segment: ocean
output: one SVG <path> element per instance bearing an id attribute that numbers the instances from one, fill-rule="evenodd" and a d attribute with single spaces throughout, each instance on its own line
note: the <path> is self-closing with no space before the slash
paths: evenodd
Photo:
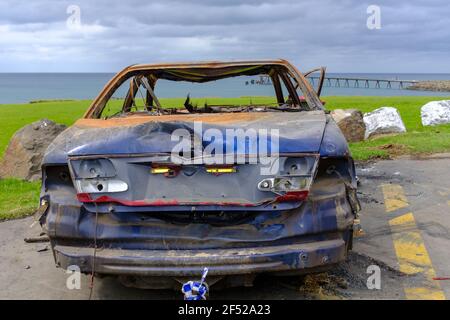
<path id="1" fill-rule="evenodd" d="M 37 100 L 72 99 L 94 99 L 114 73 L 0 73 L 0 104 L 9 104 L 24 103 Z M 155 92 L 160 97 L 185 97 L 188 93 L 193 97 L 199 96 L 216 97 L 229 97 L 273 95 L 273 86 L 261 85 L 246 85 L 244 80 L 240 78 L 231 78 L 219 81 L 203 84 L 195 84 L 180 82 L 175 84 L 164 81 L 158 82 Z M 322 96 L 333 95 L 362 96 L 395 96 L 418 95 L 450 96 L 450 92 L 431 92 L 381 88 L 382 89 L 365 88 L 363 83 L 360 88 L 329 87 L 325 86 L 322 92 Z M 331 77 L 347 77 L 381 79 L 432 80 L 450 80 L 450 74 L 417 74 L 385 73 L 381 74 L 373 73 L 327 73 Z M 117 95 L 122 97 L 126 89 L 124 85 Z"/>

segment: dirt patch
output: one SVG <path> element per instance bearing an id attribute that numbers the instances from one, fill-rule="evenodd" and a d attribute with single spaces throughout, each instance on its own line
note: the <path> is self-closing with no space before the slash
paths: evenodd
<path id="1" fill-rule="evenodd" d="M 371 155 L 368 160 L 369 161 L 375 162 L 381 160 L 390 160 L 394 159 L 388 154 L 384 154 L 386 155 Z"/>
<path id="2" fill-rule="evenodd" d="M 325 273 L 319 273 L 321 274 L 309 275 L 305 276 L 302 284 L 299 290 L 301 294 L 312 299 L 328 300 L 337 299 L 342 299 L 343 296 L 340 290 L 344 290 L 348 288 L 348 283 L 345 278 L 337 276 L 333 274 Z"/>
<path id="3" fill-rule="evenodd" d="M 385 286 L 390 282 L 398 281 L 404 274 L 390 267 L 384 263 L 362 254 L 355 252 L 351 252 L 345 262 L 341 263 L 336 268 L 331 271 L 324 273 L 308 275 L 304 277 L 304 282 L 302 287 L 300 287 L 300 291 L 313 299 L 348 299 L 357 298 L 363 292 L 372 298 L 383 298 L 384 295 L 397 295 L 401 293 L 394 290 L 388 290 L 391 292 L 372 291 L 367 288 L 367 279 L 369 275 L 367 272 L 367 266 L 374 265 L 380 267 L 383 282 Z"/>
<path id="4" fill-rule="evenodd" d="M 359 201 L 366 204 L 378 204 L 381 202 L 373 196 L 374 195 L 364 193 L 358 191 L 357 193 Z"/>
<path id="5" fill-rule="evenodd" d="M 244 296 L 241 288 L 228 289 L 221 291 L 216 291 L 212 290 L 211 296 L 213 299 L 242 298 L 246 296 L 252 299 L 292 299 L 315 300 L 372 299 L 398 299 L 402 297 L 403 293 L 403 288 L 400 284 L 404 276 L 403 274 L 382 262 L 362 254 L 352 251 L 349 255 L 345 262 L 338 265 L 330 271 L 302 276 L 283 277 L 267 276 L 259 276 L 253 287 L 246 288 Z M 380 268 L 381 280 L 381 290 L 369 290 L 367 287 L 367 279 L 371 275 L 367 273 L 367 267 L 374 264 Z"/>
<path id="6" fill-rule="evenodd" d="M 390 158 L 408 154 L 411 152 L 410 148 L 404 145 L 400 144 L 396 144 L 390 143 L 391 144 L 386 144 L 374 147 L 371 147 L 367 149 L 374 150 L 379 150 L 388 152 L 388 157 Z"/>

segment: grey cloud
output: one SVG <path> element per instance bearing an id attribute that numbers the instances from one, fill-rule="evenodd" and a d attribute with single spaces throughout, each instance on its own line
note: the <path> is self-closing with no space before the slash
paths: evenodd
<path id="1" fill-rule="evenodd" d="M 3 0 L 0 4 L 0 71 L 28 70 L 33 71 L 113 71 L 133 63 L 175 60 L 224 59 L 239 59 L 285 57 L 305 68 L 326 64 L 331 71 L 342 72 L 418 72 L 422 71 L 449 72 L 450 65 L 447 56 L 450 51 L 450 32 L 448 28 L 450 9 L 447 0 L 390 1 L 386 0 L 363 1 L 353 0 L 334 1 L 330 0 L 242 1 L 237 0 L 201 1 L 139 1 L 133 0 L 125 2 L 97 1 L 63 1 L 37 0 L 32 3 L 25 1 Z M 369 31 L 366 26 L 366 7 L 371 4 L 376 4 L 381 6 L 382 29 Z M 80 5 L 82 28 L 78 31 L 68 30 L 66 26 L 66 7 L 71 4 Z"/>

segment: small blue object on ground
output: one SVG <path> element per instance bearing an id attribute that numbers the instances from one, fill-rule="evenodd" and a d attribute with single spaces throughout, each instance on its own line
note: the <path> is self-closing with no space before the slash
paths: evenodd
<path id="1" fill-rule="evenodd" d="M 206 298 L 208 294 L 208 286 L 205 281 L 206 276 L 208 272 L 208 268 L 205 267 L 203 271 L 202 277 L 200 281 L 189 281 L 182 285 L 182 291 L 184 295 L 184 300 L 206 300 Z"/>

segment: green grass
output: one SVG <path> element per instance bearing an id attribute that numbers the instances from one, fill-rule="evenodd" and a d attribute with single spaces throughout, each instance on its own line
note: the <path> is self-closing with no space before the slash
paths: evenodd
<path id="1" fill-rule="evenodd" d="M 358 160 L 366 160 L 379 157 L 386 158 L 397 155 L 400 150 L 400 153 L 419 154 L 426 154 L 450 151 L 450 124 L 428 127 L 423 127 L 421 123 L 420 112 L 420 108 L 429 101 L 438 100 L 448 100 L 450 97 L 417 96 L 395 97 L 351 97 L 331 96 L 322 98 L 326 101 L 326 108 L 331 110 L 341 108 L 353 108 L 358 109 L 365 113 L 383 106 L 391 106 L 397 108 L 405 125 L 407 132 L 403 134 L 391 136 L 387 136 L 350 144 L 353 157 Z M 392 144 L 392 148 L 382 148 Z"/>
<path id="2" fill-rule="evenodd" d="M 9 141 L 13 134 L 19 129 L 26 125 L 43 118 L 47 118 L 56 122 L 67 125 L 71 125 L 74 121 L 82 116 L 88 107 L 90 102 L 88 101 L 62 101 L 60 102 L 47 102 L 27 104 L 4 105 L 0 105 L 0 157 L 2 157 Z"/>
<path id="3" fill-rule="evenodd" d="M 8 219 L 18 218 L 32 214 L 37 208 L 39 201 L 39 196 L 40 182 L 28 182 L 15 179 L 0 179 L 0 221 Z"/>
<path id="4" fill-rule="evenodd" d="M 399 110 L 408 132 L 400 135 L 382 137 L 362 142 L 350 144 L 353 157 L 358 160 L 394 156 L 399 153 L 424 154 L 450 151 L 450 124 L 433 127 L 422 127 L 420 119 L 420 107 L 429 101 L 450 99 L 450 97 L 415 96 L 407 97 L 369 97 L 330 96 L 321 98 L 326 101 L 326 108 L 330 110 L 340 108 L 355 108 L 364 112 L 368 112 L 383 106 L 390 106 L 395 107 Z M 45 118 L 67 125 L 71 125 L 84 114 L 91 102 L 86 100 L 79 101 L 46 101 L 29 104 L 0 105 L 0 159 L 3 154 L 12 135 L 20 128 L 32 122 Z M 0 220 L 21 217 L 33 213 L 38 203 L 39 197 L 39 183 L 33 183 L 10 179 L 0 180 Z M 224 98 L 210 97 L 212 98 L 192 99 L 192 103 L 202 106 L 205 102 L 209 105 L 221 104 L 230 105 L 246 104 L 250 101 L 254 104 L 272 103 L 276 101 L 271 97 L 256 97 Z M 167 98 L 159 100 L 164 107 L 182 107 L 186 98 Z M 117 111 L 121 102 L 117 100 L 113 100 L 107 109 L 110 114 Z"/>

